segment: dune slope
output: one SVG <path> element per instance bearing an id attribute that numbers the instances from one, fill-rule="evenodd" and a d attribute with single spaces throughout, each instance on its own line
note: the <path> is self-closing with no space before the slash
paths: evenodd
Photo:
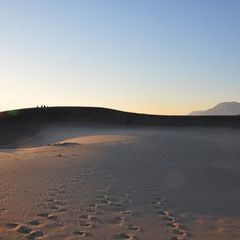
<path id="1" fill-rule="evenodd" d="M 224 240 L 231 239 L 236 240 L 240 238 L 239 226 L 240 222 L 239 204 L 240 200 L 239 188 L 240 182 L 240 171 L 239 152 L 240 131 L 235 129 L 200 128 L 162 129 L 112 129 L 107 132 L 103 129 L 86 129 L 84 135 L 76 135 L 71 138 L 45 146 L 0 151 L 0 180 L 1 185 L 0 196 L 0 239 L 42 239 L 46 240 L 59 239 L 141 239 L 162 240 L 169 239 L 174 240 L 195 239 Z M 48 131 L 46 138 L 56 138 L 57 131 Z"/>

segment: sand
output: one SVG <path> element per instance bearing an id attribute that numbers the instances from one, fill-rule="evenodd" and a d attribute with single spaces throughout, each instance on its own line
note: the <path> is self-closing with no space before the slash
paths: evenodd
<path id="1" fill-rule="evenodd" d="M 64 239 L 68 240 L 79 239 L 146 239 L 150 240 L 217 239 L 240 239 L 240 150 L 239 146 L 240 138 L 240 130 L 235 129 L 189 128 L 128 129 L 100 128 L 64 128 L 59 127 L 44 130 L 36 136 L 21 142 L 18 149 L 0 149 L 0 239 Z"/>

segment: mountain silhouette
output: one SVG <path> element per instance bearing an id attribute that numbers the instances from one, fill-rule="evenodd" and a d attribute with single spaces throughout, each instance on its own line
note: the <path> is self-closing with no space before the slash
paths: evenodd
<path id="1" fill-rule="evenodd" d="M 199 111 L 195 111 L 189 114 L 192 115 L 240 115 L 240 103 L 236 102 L 222 102 L 224 103 L 220 103 L 212 108 L 208 109 L 209 110 Z"/>

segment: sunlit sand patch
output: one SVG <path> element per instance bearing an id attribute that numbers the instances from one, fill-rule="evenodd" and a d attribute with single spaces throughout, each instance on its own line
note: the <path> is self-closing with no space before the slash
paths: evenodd
<path id="1" fill-rule="evenodd" d="M 87 144 L 93 144 L 106 143 L 110 143 L 133 140 L 136 138 L 132 136 L 112 135 L 94 135 L 92 136 L 85 136 L 74 138 L 68 139 L 57 143 L 52 146 L 56 146 L 64 147 L 73 146 L 77 146 Z"/>
<path id="2" fill-rule="evenodd" d="M 191 224 L 189 224 L 190 229 L 191 228 L 194 239 L 200 240 L 201 239 L 206 239 L 213 240 L 217 239 L 221 240 L 230 239 L 240 239 L 240 219 L 238 218 L 231 217 L 217 216 L 196 216 L 191 220 Z"/>

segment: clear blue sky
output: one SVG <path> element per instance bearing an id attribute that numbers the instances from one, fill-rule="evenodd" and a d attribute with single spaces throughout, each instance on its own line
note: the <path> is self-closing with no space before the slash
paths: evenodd
<path id="1" fill-rule="evenodd" d="M 51 106 L 59 105 L 96 106 L 108 107 L 130 111 L 164 114 L 184 114 L 194 110 L 204 109 L 223 101 L 240 101 L 240 1 L 236 0 L 134 0 L 43 0 L 39 1 L 31 0 L 0 0 L 0 111 L 15 108 L 29 107 L 44 104 Z"/>

